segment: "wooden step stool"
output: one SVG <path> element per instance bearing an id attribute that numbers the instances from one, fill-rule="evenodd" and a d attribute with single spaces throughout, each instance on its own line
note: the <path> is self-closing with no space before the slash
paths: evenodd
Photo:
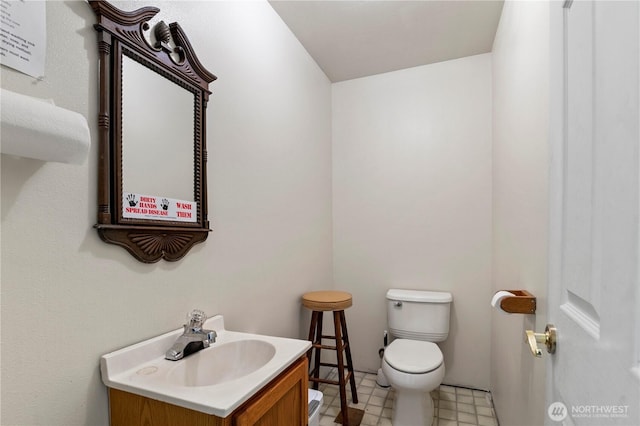
<path id="1" fill-rule="evenodd" d="M 307 293 L 302 296 L 302 302 L 304 306 L 312 311 L 308 340 L 312 342 L 312 346 L 307 355 L 311 370 L 309 374 L 309 381 L 313 383 L 313 389 L 318 389 L 318 384 L 322 383 L 338 385 L 340 394 L 342 421 L 343 426 L 348 426 L 348 407 L 346 393 L 346 383 L 349 382 L 354 405 L 358 403 L 356 385 L 344 310 L 352 306 L 352 295 L 342 291 L 316 291 Z M 334 327 L 334 335 L 323 335 L 323 315 L 324 311 L 333 311 Z M 338 380 L 329 380 L 320 377 L 320 370 L 321 366 L 330 367 L 337 367 L 338 375 Z M 337 364 L 321 362 L 321 352 L 323 350 L 336 350 Z M 335 346 L 324 345 L 321 339 L 330 339 L 335 341 Z M 312 356 L 315 351 L 315 356 L 312 365 Z M 346 374 L 344 359 L 346 355 Z"/>

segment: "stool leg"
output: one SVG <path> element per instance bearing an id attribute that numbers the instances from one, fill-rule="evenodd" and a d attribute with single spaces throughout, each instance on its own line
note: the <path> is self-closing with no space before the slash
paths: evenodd
<path id="1" fill-rule="evenodd" d="M 316 379 L 320 377 L 321 351 L 322 340 L 323 322 L 323 311 L 314 311 L 314 314 L 317 314 L 316 331 L 315 338 L 312 343 L 318 345 L 315 349 L 315 354 L 313 376 Z M 312 386 L 314 390 L 318 390 L 319 385 L 319 381 L 314 381 Z"/>
<path id="2" fill-rule="evenodd" d="M 348 413 L 348 408 L 346 394 L 346 387 L 344 371 L 344 349 L 342 337 L 341 313 L 342 311 L 334 311 L 334 324 L 336 344 L 336 350 L 339 387 L 341 405 L 342 421 L 342 426 L 349 426 Z"/>
<path id="3" fill-rule="evenodd" d="M 347 368 L 350 375 L 350 379 L 349 379 L 352 396 L 353 403 L 356 404 L 358 403 L 358 399 L 354 372 L 353 365 L 350 348 L 350 344 L 348 336 L 345 314 L 344 311 L 340 311 L 342 330 L 343 337 L 346 344 L 345 353 L 346 351 Z"/>
<path id="4" fill-rule="evenodd" d="M 308 339 L 312 344 L 315 343 L 315 334 L 318 316 L 318 311 L 312 311 L 311 321 L 310 323 L 309 334 Z M 312 365 L 313 346 L 307 351 L 308 365 L 310 368 Z"/>

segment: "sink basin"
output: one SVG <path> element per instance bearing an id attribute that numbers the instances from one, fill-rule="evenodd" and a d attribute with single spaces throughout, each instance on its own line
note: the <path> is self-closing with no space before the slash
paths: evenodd
<path id="1" fill-rule="evenodd" d="M 217 331 L 217 340 L 208 347 L 177 361 L 165 360 L 164 355 L 167 350 L 183 332 L 182 328 L 102 356 L 100 360 L 100 366 L 103 383 L 108 387 L 224 418 L 228 416 L 236 409 L 307 352 L 311 345 L 310 341 L 230 331 L 225 329 L 223 316 L 217 315 L 207 320 L 202 328 Z"/>
<path id="2" fill-rule="evenodd" d="M 223 383 L 243 377 L 257 370 L 267 364 L 274 356 L 276 352 L 275 346 L 271 343 L 260 340 L 241 340 L 220 344 L 200 351 L 188 357 L 185 362 L 176 362 L 176 366 L 167 373 L 167 382 L 182 386 L 209 386 Z"/>

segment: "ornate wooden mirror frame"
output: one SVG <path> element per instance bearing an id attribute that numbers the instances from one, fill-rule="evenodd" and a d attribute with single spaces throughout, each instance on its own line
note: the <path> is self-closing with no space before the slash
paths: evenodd
<path id="1" fill-rule="evenodd" d="M 89 3 L 98 18 L 94 27 L 98 33 L 100 103 L 99 107 L 98 222 L 95 227 L 103 241 L 122 246 L 137 259 L 146 263 L 153 263 L 160 260 L 175 261 L 185 256 L 192 246 L 205 240 L 210 232 L 207 214 L 207 194 L 206 107 L 210 93 L 208 85 L 217 78 L 204 68 L 196 56 L 184 32 L 176 22 L 167 26 L 162 20 L 150 29 L 149 21 L 161 10 L 154 7 L 146 7 L 130 12 L 122 11 L 105 1 L 90 0 Z M 134 143 L 122 139 L 123 79 L 122 72 L 123 56 L 130 58 L 189 92 L 194 96 L 193 119 L 193 198 L 191 204 L 174 203 L 190 210 L 188 220 L 179 220 L 182 216 L 174 210 L 168 217 L 160 216 L 174 200 L 164 198 L 163 194 L 157 194 L 162 200 L 155 209 L 148 210 L 136 209 L 132 214 L 124 197 L 135 197 L 123 190 L 123 145 Z M 155 141 L 138 141 L 147 144 L 150 157 L 163 146 Z M 159 122 L 156 126 L 169 126 L 170 123 Z"/>

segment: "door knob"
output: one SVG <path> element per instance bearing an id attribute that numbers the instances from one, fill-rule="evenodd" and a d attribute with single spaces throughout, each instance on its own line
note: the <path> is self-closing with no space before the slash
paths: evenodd
<path id="1" fill-rule="evenodd" d="M 557 330 L 553 324 L 547 324 L 544 333 L 536 333 L 532 330 L 525 330 L 526 336 L 532 355 L 536 357 L 542 357 L 542 351 L 538 347 L 538 343 L 542 343 L 546 346 L 547 352 L 551 354 L 555 353 L 557 337 Z"/>

